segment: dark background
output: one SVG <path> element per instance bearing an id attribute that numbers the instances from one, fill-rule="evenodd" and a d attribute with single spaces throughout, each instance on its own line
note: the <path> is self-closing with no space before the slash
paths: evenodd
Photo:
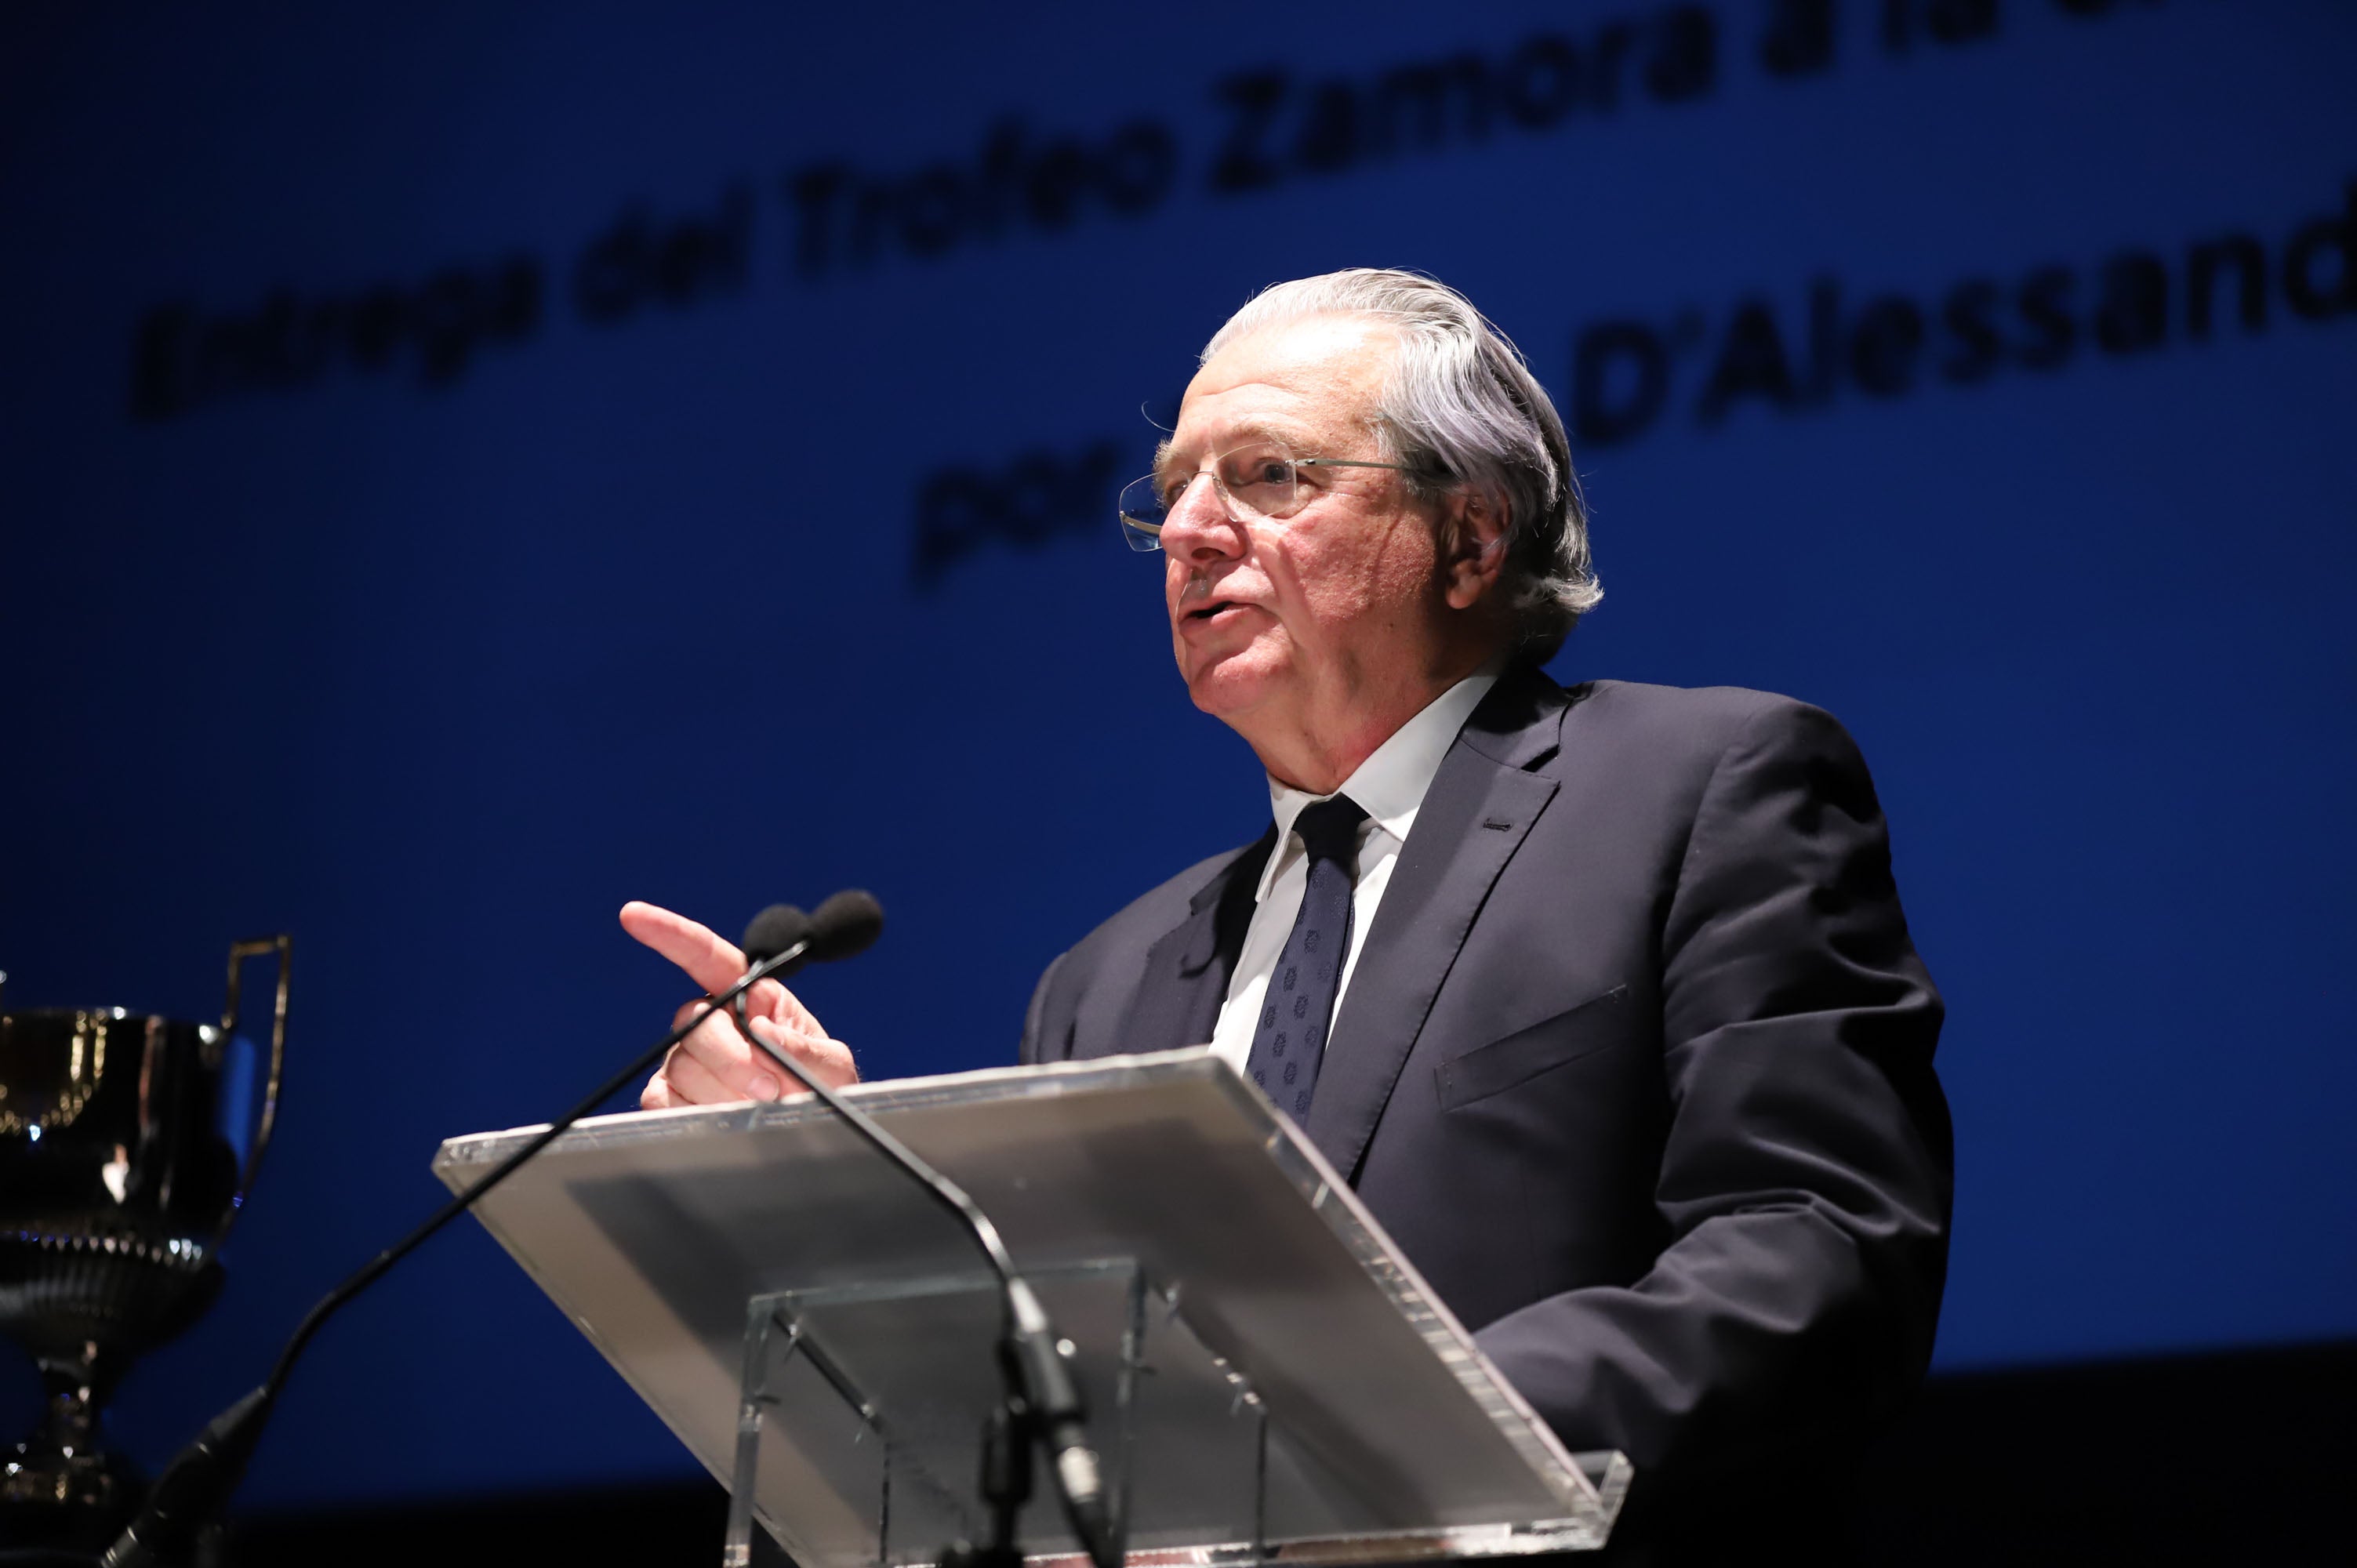
<path id="1" fill-rule="evenodd" d="M 1952 1005 L 1940 1060 L 1960 1129 L 1956 1242 L 1932 1409 L 2081 1362 L 2270 1367 L 2357 1336 L 2357 1160 L 2348 1015 L 2357 562 L 2357 11 L 2330 0 L 1557 1 L 1550 5 L 900 6 L 11 6 L 0 30 L 0 955 L 10 1002 L 211 1013 L 228 940 L 289 929 L 298 959 L 285 1122 L 210 1319 L 134 1371 L 113 1419 L 149 1465 L 244 1387 L 309 1300 L 436 1201 L 425 1163 L 441 1137 L 544 1119 L 654 1035 L 686 987 L 614 926 L 625 898 L 661 900 L 731 931 L 760 904 L 870 886 L 892 916 L 883 945 L 804 993 L 874 1078 L 1006 1062 L 1039 970 L 1129 896 L 1265 821 L 1250 753 L 1185 701 L 1159 621 L 1158 561 L 1124 551 L 1111 517 L 1211 329 L 1261 285 L 1350 263 L 1420 266 L 1463 288 L 1512 335 L 1577 423 L 1606 602 L 1555 663 L 1556 675 L 1767 687 L 1830 707 L 1875 766 L 1916 938 Z M 685 1478 L 687 1457 L 479 1230 L 441 1240 L 329 1331 L 299 1378 L 244 1494 L 263 1512 Z M 31 1419 L 30 1370 L 0 1367 L 0 1423 Z"/>

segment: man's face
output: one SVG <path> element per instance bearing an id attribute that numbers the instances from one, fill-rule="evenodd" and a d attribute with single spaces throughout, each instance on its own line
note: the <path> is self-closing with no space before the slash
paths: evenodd
<path id="1" fill-rule="evenodd" d="M 1194 477 L 1163 526 L 1167 602 L 1178 664 L 1197 705 L 1247 735 L 1271 725 L 1329 729 L 1372 699 L 1378 703 L 1426 676 L 1438 655 L 1440 607 L 1432 514 L 1410 499 L 1402 474 L 1385 468 L 1300 467 L 1301 505 L 1284 520 L 1234 517 L 1208 477 Z M 1182 483 L 1212 459 L 1255 440 L 1275 437 L 1298 456 L 1383 460 L 1373 417 L 1395 342 L 1387 330 L 1359 318 L 1318 316 L 1241 338 L 1223 349 L 1192 379 L 1158 471 Z"/>

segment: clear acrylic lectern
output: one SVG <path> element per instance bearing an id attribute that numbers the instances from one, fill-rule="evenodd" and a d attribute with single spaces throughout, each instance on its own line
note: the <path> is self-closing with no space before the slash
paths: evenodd
<path id="1" fill-rule="evenodd" d="M 849 1096 L 989 1212 L 1071 1350 L 1129 1560 L 1162 1563 L 1356 1563 L 1513 1555 L 1601 1546 L 1631 1477 L 1619 1454 L 1570 1455 L 1497 1373 L 1292 1123 L 1208 1049 L 863 1085 Z M 756 1520 L 804 1568 L 933 1563 L 948 1542 L 986 1533 L 976 1489 L 983 1420 L 998 1397 L 999 1297 L 970 1239 L 917 1187 L 808 1096 L 772 1104 L 639 1113 L 583 1122 L 478 1205 L 479 1219 L 733 1496 L 727 1560 L 742 1565 Z M 451 1140 L 434 1166 L 454 1191 L 531 1136 L 529 1129 Z M 1035 1559 L 1080 1552 L 1044 1485 L 1022 1518 L 1022 1541 Z"/>

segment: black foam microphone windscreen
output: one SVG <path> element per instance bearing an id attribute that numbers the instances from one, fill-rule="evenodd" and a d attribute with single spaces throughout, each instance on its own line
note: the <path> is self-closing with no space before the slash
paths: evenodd
<path id="1" fill-rule="evenodd" d="M 872 894 L 861 889 L 845 889 L 824 900 L 810 919 L 813 961 L 830 961 L 852 956 L 870 946 L 880 934 L 884 921 L 883 910 Z"/>
<path id="2" fill-rule="evenodd" d="M 794 905 L 778 904 L 765 908 L 748 924 L 741 945 L 750 963 L 763 962 L 813 935 L 813 919 Z"/>

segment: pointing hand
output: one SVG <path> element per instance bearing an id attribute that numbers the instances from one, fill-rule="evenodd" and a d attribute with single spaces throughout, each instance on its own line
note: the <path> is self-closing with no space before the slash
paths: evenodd
<path id="1" fill-rule="evenodd" d="M 726 1011 L 713 1015 L 673 1049 L 641 1092 L 643 1109 L 772 1100 L 799 1090 L 778 1067 L 743 1038 Z M 720 993 L 741 979 L 748 966 L 744 952 L 700 923 L 658 907 L 634 900 L 620 910 L 620 923 L 629 934 L 677 964 L 707 995 Z M 857 1073 L 849 1047 L 827 1036 L 823 1026 L 781 983 L 763 979 L 747 995 L 747 1013 L 752 1030 L 831 1089 L 857 1081 Z M 705 1003 L 700 996 L 683 1005 L 674 1015 L 673 1027 L 683 1026 Z"/>

